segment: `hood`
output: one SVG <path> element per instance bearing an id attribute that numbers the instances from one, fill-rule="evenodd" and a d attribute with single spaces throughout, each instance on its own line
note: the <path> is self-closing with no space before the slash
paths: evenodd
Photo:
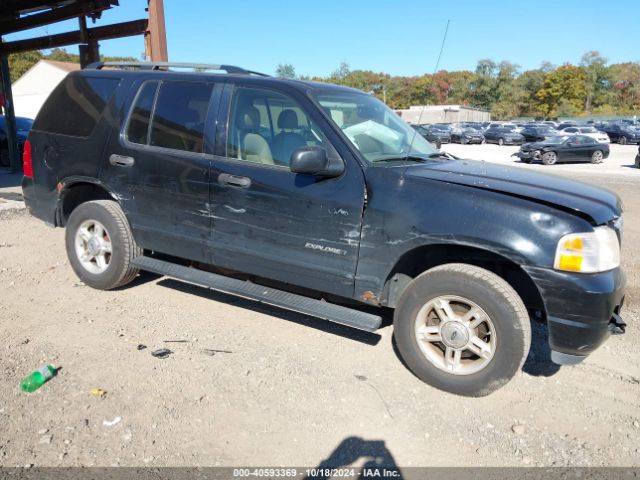
<path id="1" fill-rule="evenodd" d="M 531 201 L 546 204 L 571 212 L 588 219 L 592 223 L 598 225 L 606 223 L 622 213 L 621 201 L 615 193 L 580 182 L 553 175 L 528 171 L 523 168 L 504 166 L 481 161 L 467 160 L 454 160 L 413 165 L 406 167 L 405 177 L 422 178 L 468 186 L 474 188 L 492 191 L 527 199 Z"/>

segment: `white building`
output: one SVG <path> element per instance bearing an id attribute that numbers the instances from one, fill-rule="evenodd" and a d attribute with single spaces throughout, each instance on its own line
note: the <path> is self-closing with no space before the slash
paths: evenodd
<path id="1" fill-rule="evenodd" d="M 25 117 L 34 119 L 45 101 L 49 95 L 65 76 L 70 72 L 80 69 L 80 65 L 74 63 L 45 60 L 40 60 L 19 78 L 12 86 L 14 104 L 16 116 Z"/>
<path id="2" fill-rule="evenodd" d="M 412 106 L 408 109 L 396 110 L 396 113 L 409 123 L 413 124 L 442 123 L 471 122 L 482 122 L 491 120 L 489 112 L 484 110 L 460 105 L 421 105 L 417 106 Z"/>

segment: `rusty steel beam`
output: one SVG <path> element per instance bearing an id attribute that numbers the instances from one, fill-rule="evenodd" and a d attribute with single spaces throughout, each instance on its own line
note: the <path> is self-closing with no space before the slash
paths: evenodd
<path id="1" fill-rule="evenodd" d="M 0 45 L 0 52 L 6 54 L 59 47 L 77 44 L 81 43 L 81 31 L 73 31 L 59 34 L 28 39 L 4 43 Z M 132 21 L 87 29 L 88 33 L 89 41 L 98 41 L 137 35 L 144 34 L 148 28 L 148 19 L 140 19 Z"/>
<path id="2" fill-rule="evenodd" d="M 88 15 L 106 10 L 117 4 L 116 0 L 85 0 L 70 5 L 52 9 L 47 11 L 9 20 L 0 20 L 0 36 L 11 33 L 29 29 L 81 16 Z"/>
<path id="3" fill-rule="evenodd" d="M 168 61 L 166 34 L 164 11 L 163 0 L 148 0 L 148 15 L 149 21 L 148 30 L 145 35 L 145 56 L 148 61 L 159 62 L 164 62 Z"/>

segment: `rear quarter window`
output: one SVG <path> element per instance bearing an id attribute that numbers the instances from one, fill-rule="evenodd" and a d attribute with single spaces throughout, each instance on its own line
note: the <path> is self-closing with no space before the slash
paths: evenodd
<path id="1" fill-rule="evenodd" d="M 107 78 L 80 76 L 69 76 L 59 84 L 42 107 L 33 125 L 32 129 L 52 133 L 80 137 L 89 137 L 92 132 L 121 79 L 117 78 Z"/>

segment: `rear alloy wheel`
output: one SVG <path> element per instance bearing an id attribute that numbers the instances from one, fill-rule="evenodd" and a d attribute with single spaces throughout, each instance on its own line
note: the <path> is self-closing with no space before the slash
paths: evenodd
<path id="1" fill-rule="evenodd" d="M 556 163 L 557 161 L 557 154 L 554 152 L 547 152 L 542 155 L 542 161 L 544 165 L 552 165 Z"/>
<path id="2" fill-rule="evenodd" d="M 488 270 L 466 264 L 445 264 L 427 271 L 413 280 L 403 293 L 394 315 L 394 334 L 400 355 L 415 375 L 425 382 L 439 389 L 465 396 L 485 396 L 507 383 L 520 369 L 529 351 L 531 336 L 530 320 L 522 300 L 506 281 Z"/>
<path id="3" fill-rule="evenodd" d="M 136 245 L 126 217 L 120 206 L 115 201 L 101 200 L 85 202 L 75 208 L 70 216 L 66 226 L 65 239 L 67 254 L 71 265 L 76 274 L 87 286 L 102 290 L 108 290 L 130 283 L 137 275 L 139 270 L 130 265 L 133 259 L 142 254 L 142 250 Z"/>
<path id="4" fill-rule="evenodd" d="M 619 144 L 624 145 L 626 145 L 627 144 L 627 140 L 626 136 L 621 136 L 619 139 Z"/>
<path id="5" fill-rule="evenodd" d="M 598 164 L 602 162 L 604 157 L 603 154 L 603 152 L 599 150 L 596 150 L 592 155 L 591 159 L 591 163 L 596 164 Z"/>
<path id="6" fill-rule="evenodd" d="M 503 138 L 499 138 L 498 141 L 498 145 L 503 146 L 505 142 Z"/>

